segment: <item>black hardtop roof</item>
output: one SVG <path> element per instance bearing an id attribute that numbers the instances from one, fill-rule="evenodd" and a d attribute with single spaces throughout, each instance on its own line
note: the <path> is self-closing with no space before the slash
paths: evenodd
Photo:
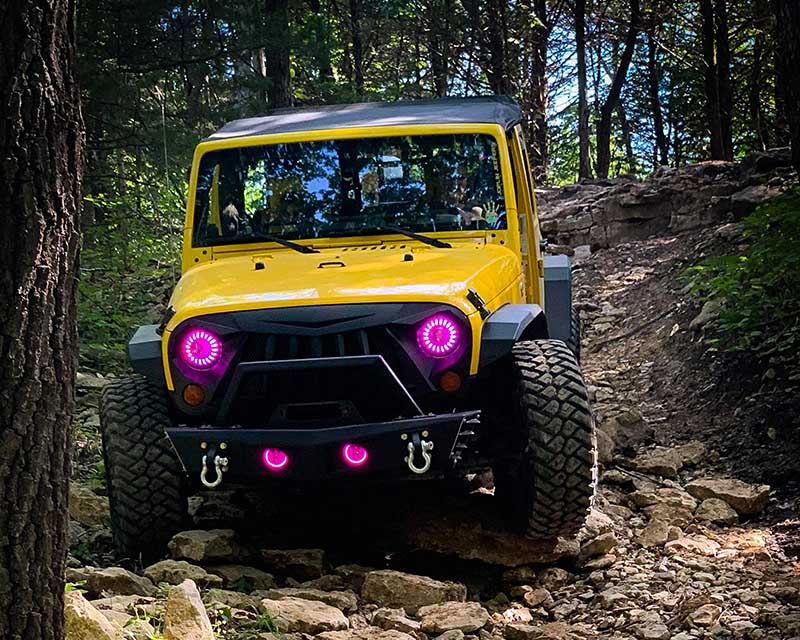
<path id="1" fill-rule="evenodd" d="M 520 109 L 516 102 L 510 98 L 502 96 L 490 97 L 450 98 L 408 101 L 363 103 L 340 105 L 293 108 L 274 110 L 263 116 L 232 121 L 210 136 L 208 140 L 216 140 L 260 135 L 375 126 L 471 124 L 476 123 L 498 124 L 507 130 L 520 122 L 522 117 Z"/>

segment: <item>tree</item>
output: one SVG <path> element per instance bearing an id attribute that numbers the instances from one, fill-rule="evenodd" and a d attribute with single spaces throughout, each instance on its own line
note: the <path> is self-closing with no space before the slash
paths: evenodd
<path id="1" fill-rule="evenodd" d="M 652 114 L 655 143 L 655 163 L 663 166 L 668 164 L 668 142 L 664 130 L 663 118 L 660 93 L 661 75 L 658 63 L 657 47 L 656 43 L 657 23 L 658 18 L 655 6 L 649 17 L 647 37 L 648 71 L 648 90 Z"/>
<path id="2" fill-rule="evenodd" d="M 723 130 L 723 111 L 720 92 L 718 66 L 715 9 L 713 0 L 700 0 L 700 4 L 702 19 L 702 47 L 703 51 L 707 122 L 710 138 L 710 145 L 711 159 L 722 160 L 726 158 L 725 138 Z"/>
<path id="3" fill-rule="evenodd" d="M 587 74 L 585 24 L 586 0 L 576 0 L 575 4 L 574 23 L 577 58 L 578 92 L 579 92 L 578 105 L 579 168 L 579 179 L 592 179 L 592 172 L 590 154 L 589 125 L 589 111 L 587 93 Z"/>
<path id="4" fill-rule="evenodd" d="M 793 164 L 800 175 L 800 6 L 796 0 L 775 0 L 775 6 L 779 43 L 780 76 L 779 82 L 785 93 L 786 108 L 788 115 L 792 141 Z"/>
<path id="5" fill-rule="evenodd" d="M 63 637 L 63 601 L 67 532 L 67 506 L 74 379 L 77 347 L 76 324 L 76 276 L 82 167 L 82 124 L 79 93 L 75 78 L 73 3 L 69 0 L 11 0 L 4 5 L 0 34 L 0 149 L 3 169 L 0 196 L 4 230 L 0 239 L 0 382 L 0 637 L 21 640 L 47 640 Z"/>
<path id="6" fill-rule="evenodd" d="M 270 108 L 280 108 L 292 105 L 293 99 L 290 84 L 290 52 L 288 36 L 289 27 L 288 6 L 288 0 L 266 0 L 266 45 L 265 50 L 267 78 L 269 82 L 267 94 Z"/>
<path id="7" fill-rule="evenodd" d="M 629 0 L 630 12 L 629 25 L 622 54 L 606 98 L 600 109 L 600 118 L 597 129 L 597 173 L 599 178 L 607 178 L 609 173 L 611 158 L 610 144 L 612 117 L 620 98 L 621 91 L 627 75 L 636 45 L 641 11 L 639 0 Z"/>

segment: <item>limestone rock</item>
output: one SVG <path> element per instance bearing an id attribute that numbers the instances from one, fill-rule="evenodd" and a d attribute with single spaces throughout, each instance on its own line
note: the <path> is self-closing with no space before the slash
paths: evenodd
<path id="1" fill-rule="evenodd" d="M 606 554 L 620 543 L 613 532 L 606 532 L 582 545 L 580 551 L 581 558 L 590 558 Z"/>
<path id="2" fill-rule="evenodd" d="M 329 605 L 348 612 L 355 611 L 358 605 L 358 599 L 355 593 L 348 591 L 323 591 L 318 589 L 306 588 L 280 588 L 258 592 L 261 597 L 274 600 L 280 600 L 289 597 L 322 602 Z"/>
<path id="3" fill-rule="evenodd" d="M 69 514 L 71 519 L 87 527 L 104 526 L 110 525 L 110 512 L 107 498 L 98 495 L 93 492 L 89 488 L 74 484 L 70 484 L 69 493 Z"/>
<path id="4" fill-rule="evenodd" d="M 155 584 L 163 582 L 173 585 L 178 585 L 187 580 L 191 580 L 205 587 L 218 587 L 223 585 L 223 579 L 216 575 L 210 574 L 203 568 L 185 561 L 169 560 L 164 560 L 151 565 L 144 570 L 145 576 Z"/>
<path id="5" fill-rule="evenodd" d="M 633 461 L 634 468 L 639 472 L 656 475 L 668 478 L 677 478 L 679 472 L 683 467 L 683 460 L 679 452 L 673 449 L 658 448 L 640 453 Z"/>
<path id="6" fill-rule="evenodd" d="M 110 567 L 105 569 L 90 571 L 85 578 L 88 590 L 92 593 L 97 594 L 106 593 L 118 595 L 129 595 L 152 596 L 158 591 L 155 586 L 148 578 L 140 576 L 120 567 Z"/>
<path id="7" fill-rule="evenodd" d="M 645 548 L 659 547 L 665 545 L 669 539 L 669 524 L 661 520 L 652 520 L 637 537 L 635 540 Z"/>
<path id="8" fill-rule="evenodd" d="M 526 605 L 532 608 L 543 606 L 543 607 L 548 608 L 553 605 L 554 601 L 550 592 L 548 589 L 541 587 L 524 592 L 523 599 Z"/>
<path id="9" fill-rule="evenodd" d="M 327 631 L 338 631 L 348 629 L 350 623 L 340 610 L 321 602 L 290 597 L 277 600 L 265 599 L 260 602 L 262 610 L 272 616 L 278 629 L 285 634 L 295 632 L 313 634 L 317 634 Z"/>
<path id="10" fill-rule="evenodd" d="M 254 595 L 250 595 L 236 591 L 213 588 L 204 592 L 203 597 L 204 603 L 210 604 L 215 602 L 232 608 L 250 611 L 258 611 L 261 598 Z"/>
<path id="11" fill-rule="evenodd" d="M 191 580 L 185 580 L 170 589 L 165 607 L 164 622 L 164 640 L 214 640 L 215 636 L 196 584 Z"/>
<path id="12" fill-rule="evenodd" d="M 567 571 L 559 567 L 548 567 L 538 575 L 537 583 L 546 588 L 552 592 L 557 590 L 569 583 L 572 577 L 572 575 Z"/>
<path id="13" fill-rule="evenodd" d="M 722 479 L 702 479 L 693 481 L 686 486 L 686 490 L 697 499 L 704 500 L 710 498 L 717 498 L 724 501 L 741 515 L 754 515 L 759 513 L 768 505 L 770 489 L 769 485 L 751 485 L 737 479 L 726 478 Z"/>
<path id="14" fill-rule="evenodd" d="M 691 553 L 706 556 L 715 556 L 720 548 L 719 543 L 702 536 L 688 536 L 667 542 L 666 549 L 671 554 L 678 554 Z"/>
<path id="15" fill-rule="evenodd" d="M 660 487 L 654 490 L 638 490 L 630 494 L 628 497 L 629 502 L 640 508 L 645 508 L 656 505 L 667 505 L 671 507 L 685 509 L 691 512 L 697 507 L 697 500 L 684 490 L 674 487 Z"/>
<path id="16" fill-rule="evenodd" d="M 237 585 L 237 588 L 243 588 L 246 590 L 258 589 L 259 590 L 275 588 L 275 580 L 272 575 L 256 568 L 243 565 L 229 564 L 206 567 L 207 571 L 222 578 L 225 585 Z"/>
<path id="17" fill-rule="evenodd" d="M 421 627 L 422 631 L 429 634 L 446 632 L 452 630 L 459 630 L 465 633 L 474 632 L 484 627 L 489 621 L 489 615 L 486 609 L 477 602 L 448 602 L 421 607 L 417 613 L 421 621 Z"/>
<path id="18" fill-rule="evenodd" d="M 79 591 L 70 591 L 65 594 L 64 603 L 65 629 L 65 640 L 120 640 L 121 635 L 111 622 L 99 611 L 86 600 Z"/>
<path id="19" fill-rule="evenodd" d="M 702 627 L 705 628 L 713 626 L 719 618 L 722 610 L 718 605 L 709 603 L 701 606 L 696 609 L 689 614 L 688 619 L 694 626 Z"/>
<path id="20" fill-rule="evenodd" d="M 216 560 L 229 560 L 239 555 L 239 549 L 235 539 L 235 532 L 230 529 L 214 529 L 210 530 L 191 530 L 178 533 L 169 542 L 168 547 L 173 558 L 191 560 L 199 562 L 206 562 Z"/>
<path id="21" fill-rule="evenodd" d="M 675 507 L 662 503 L 647 507 L 643 510 L 651 520 L 656 520 L 664 522 L 668 524 L 680 527 L 684 527 L 693 521 L 693 512 L 685 508 Z"/>
<path id="22" fill-rule="evenodd" d="M 420 630 L 420 622 L 407 617 L 404 610 L 399 608 L 397 609 L 383 607 L 376 610 L 373 614 L 370 623 L 385 630 L 397 630 L 406 633 L 412 633 Z"/>
<path id="23" fill-rule="evenodd" d="M 359 592 L 361 591 L 366 574 L 375 569 L 354 564 L 338 565 L 334 570 L 336 575 L 342 578 L 343 581 L 351 587 L 354 591 Z"/>
<path id="24" fill-rule="evenodd" d="M 341 631 L 330 631 L 321 633 L 315 636 L 315 640 L 415 640 L 416 637 L 397 630 L 382 630 L 371 627 L 360 629 L 353 629 Z"/>
<path id="25" fill-rule="evenodd" d="M 366 601 L 383 606 L 405 609 L 408 613 L 413 614 L 421 607 L 451 601 L 464 601 L 466 597 L 466 587 L 460 583 L 438 581 L 427 577 L 390 570 L 380 570 L 371 572 L 366 575 L 362 589 L 362 596 Z"/>
<path id="26" fill-rule="evenodd" d="M 660 623 L 654 624 L 646 624 L 638 625 L 635 629 L 636 636 L 641 640 L 670 640 L 671 636 L 669 628 L 665 625 Z"/>
<path id="27" fill-rule="evenodd" d="M 719 315 L 722 306 L 720 302 L 716 300 L 707 300 L 698 315 L 691 320 L 689 327 L 691 331 L 699 331 L 712 321 L 716 320 Z"/>
<path id="28" fill-rule="evenodd" d="M 720 525 L 734 525 L 738 520 L 738 514 L 727 502 L 717 498 L 709 498 L 702 501 L 695 513 L 695 519 Z"/>
<path id="29" fill-rule="evenodd" d="M 294 549 L 290 550 L 260 550 L 261 560 L 268 570 L 281 575 L 290 576 L 302 580 L 309 580 L 321 577 L 326 573 L 327 564 L 324 551 L 320 549 Z"/>

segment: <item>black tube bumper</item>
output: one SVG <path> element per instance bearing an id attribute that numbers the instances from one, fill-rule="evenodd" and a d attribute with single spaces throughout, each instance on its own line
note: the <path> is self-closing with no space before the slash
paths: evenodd
<path id="1" fill-rule="evenodd" d="M 324 428 L 289 429 L 199 428 L 175 427 L 166 431 L 190 479 L 198 478 L 208 454 L 211 461 L 218 455 L 228 459 L 228 469 L 222 482 L 276 478 L 305 482 L 309 480 L 362 474 L 417 477 L 449 471 L 459 456 L 456 450 L 460 440 L 470 437 L 473 424 L 479 417 L 480 411 L 423 416 L 378 423 L 371 423 Z M 415 474 L 408 465 L 409 443 L 415 444 L 414 463 L 418 468 L 424 465 L 420 444 L 422 440 L 432 443 L 430 470 L 423 474 Z M 356 444 L 368 451 L 368 459 L 362 466 L 354 467 L 346 464 L 342 451 L 346 444 Z M 264 453 L 267 448 L 280 449 L 289 456 L 289 463 L 279 471 L 270 470 L 264 462 Z"/>

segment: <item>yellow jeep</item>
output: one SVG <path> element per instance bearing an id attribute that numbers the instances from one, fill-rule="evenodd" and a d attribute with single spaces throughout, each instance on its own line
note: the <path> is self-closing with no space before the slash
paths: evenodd
<path id="1" fill-rule="evenodd" d="M 506 98 L 472 98 L 291 109 L 229 123 L 197 146 L 191 173 L 183 246 L 183 273 L 160 325 L 139 327 L 128 346 L 135 375 L 109 385 L 102 398 L 101 420 L 114 538 L 118 552 L 128 556 L 157 556 L 170 536 L 187 524 L 187 497 L 198 490 L 268 482 L 273 493 L 322 482 L 332 485 L 442 477 L 493 468 L 496 492 L 515 527 L 535 537 L 573 534 L 581 527 L 593 497 L 596 465 L 593 426 L 586 389 L 579 367 L 580 323 L 571 306 L 570 268 L 566 256 L 544 257 L 519 107 Z"/>

